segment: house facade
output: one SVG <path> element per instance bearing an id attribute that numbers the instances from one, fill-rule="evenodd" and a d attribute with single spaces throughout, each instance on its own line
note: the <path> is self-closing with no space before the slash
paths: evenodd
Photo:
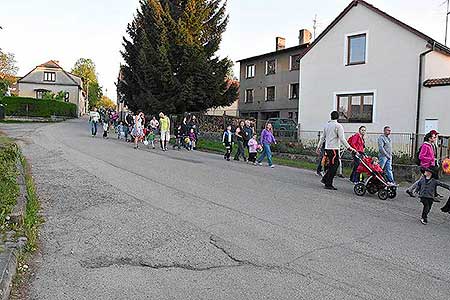
<path id="1" fill-rule="evenodd" d="M 18 94 L 22 97 L 29 97 L 38 99 L 42 99 L 45 92 L 51 92 L 56 94 L 61 92 L 65 92 L 65 101 L 73 103 L 77 105 L 77 113 L 79 116 L 86 113 L 88 108 L 88 104 L 83 92 L 83 84 L 81 78 L 64 70 L 56 61 L 51 60 L 34 68 L 34 69 L 22 78 L 18 80 Z"/>
<path id="2" fill-rule="evenodd" d="M 450 77 L 450 50 L 429 37 L 362 0 L 355 0 L 338 16 L 310 46 L 300 61 L 300 78 L 299 121 L 301 130 L 310 131 L 321 130 L 327 121 L 332 110 L 337 110 L 340 114 L 340 121 L 347 131 L 355 132 L 361 125 L 365 125 L 369 132 L 381 132 L 384 126 L 389 125 L 395 133 L 422 133 L 431 128 L 450 135 L 450 123 L 441 108 L 449 106 L 449 86 L 438 86 L 427 87 L 423 84 L 428 80 Z"/>
<path id="3" fill-rule="evenodd" d="M 294 47 L 285 48 L 285 39 L 278 37 L 276 40 L 276 51 L 240 60 L 240 83 L 238 107 L 240 116 L 245 117 L 250 117 L 260 120 L 266 120 L 270 118 L 286 118 L 297 120 L 298 116 L 299 82 L 299 59 L 304 52 L 308 47 L 311 36 L 310 32 L 306 30 L 300 30 L 299 45 Z"/>

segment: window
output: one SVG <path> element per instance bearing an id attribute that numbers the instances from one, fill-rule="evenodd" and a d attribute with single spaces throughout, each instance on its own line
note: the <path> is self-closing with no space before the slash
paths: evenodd
<path id="1" fill-rule="evenodd" d="M 366 61 L 366 33 L 358 35 L 350 36 L 348 38 L 347 47 L 347 65 L 364 64 Z"/>
<path id="2" fill-rule="evenodd" d="M 36 99 L 43 99 L 44 94 L 47 92 L 49 92 L 48 90 L 42 89 L 39 89 L 35 90 L 36 95 Z"/>
<path id="3" fill-rule="evenodd" d="M 271 75 L 276 74 L 276 60 L 270 60 L 266 61 L 266 75 Z"/>
<path id="4" fill-rule="evenodd" d="M 246 78 L 253 78 L 255 75 L 255 65 L 247 65 L 246 68 Z"/>
<path id="5" fill-rule="evenodd" d="M 301 55 L 299 54 L 295 55 L 290 56 L 290 70 L 299 70 L 300 64 L 300 59 Z"/>
<path id="6" fill-rule="evenodd" d="M 254 95 L 254 90 L 252 89 L 247 89 L 245 92 L 245 103 L 253 103 Z"/>
<path id="7" fill-rule="evenodd" d="M 55 82 L 56 80 L 56 73 L 54 72 L 44 72 L 44 81 L 46 81 Z"/>
<path id="8" fill-rule="evenodd" d="M 266 87 L 265 94 L 265 101 L 274 101 L 276 96 L 275 91 L 275 86 L 269 86 L 271 87 Z"/>
<path id="9" fill-rule="evenodd" d="M 289 99 L 298 99 L 299 97 L 299 83 L 289 84 Z"/>
<path id="10" fill-rule="evenodd" d="M 373 120 L 373 111 L 374 93 L 369 93 L 365 94 L 337 95 L 337 109 L 339 113 L 339 122 L 356 123 L 371 123 Z"/>

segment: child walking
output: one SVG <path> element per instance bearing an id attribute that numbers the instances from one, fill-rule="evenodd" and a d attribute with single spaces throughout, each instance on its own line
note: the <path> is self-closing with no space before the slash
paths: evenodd
<path id="1" fill-rule="evenodd" d="M 104 121 L 103 124 L 103 130 L 104 130 L 103 134 L 103 138 L 108 138 L 108 134 L 109 124 L 107 121 Z"/>
<path id="2" fill-rule="evenodd" d="M 117 127 L 117 132 L 119 141 L 122 137 L 125 139 L 126 139 L 125 129 L 125 125 L 124 127 L 123 122 L 120 122 L 118 126 Z"/>
<path id="3" fill-rule="evenodd" d="M 420 220 L 422 224 L 426 225 L 428 222 L 427 216 L 431 209 L 432 205 L 434 201 L 436 188 L 439 186 L 444 188 L 450 191 L 450 186 L 437 180 L 433 178 L 433 172 L 430 168 L 426 168 L 422 171 L 424 171 L 424 176 L 420 180 L 417 185 L 416 192 L 418 193 L 420 200 L 423 204 L 423 208 L 421 220 Z"/>
<path id="4" fill-rule="evenodd" d="M 223 144 L 225 147 L 226 151 L 224 155 L 224 159 L 225 159 L 228 161 L 230 161 L 230 156 L 231 158 L 233 139 L 233 135 L 231 131 L 231 125 L 228 125 L 225 131 L 224 132 L 222 140 Z"/>
<path id="5" fill-rule="evenodd" d="M 149 147 L 151 146 L 154 150 L 155 148 L 155 133 L 153 129 L 150 129 L 148 134 L 146 138 Z"/>
<path id="6" fill-rule="evenodd" d="M 181 147 L 183 143 L 182 138 L 183 140 L 182 127 L 183 126 L 179 125 L 175 133 L 175 144 L 173 145 L 173 149 L 178 148 L 178 150 L 181 150 Z"/>
<path id="7" fill-rule="evenodd" d="M 191 128 L 189 134 L 188 133 L 189 141 L 189 150 L 191 150 L 196 147 L 196 135 L 193 128 Z"/>
<path id="8" fill-rule="evenodd" d="M 252 164 L 256 165 L 256 161 L 257 151 L 259 146 L 257 140 L 257 135 L 255 134 L 254 133 L 252 137 L 248 142 L 249 152 L 249 156 L 248 161 L 254 163 Z"/>

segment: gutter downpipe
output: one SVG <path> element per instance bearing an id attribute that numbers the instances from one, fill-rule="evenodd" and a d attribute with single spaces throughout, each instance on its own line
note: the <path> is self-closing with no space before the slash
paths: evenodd
<path id="1" fill-rule="evenodd" d="M 423 60 L 426 55 L 431 52 L 434 51 L 435 46 L 435 42 L 433 42 L 431 47 L 432 48 L 424 52 L 419 55 L 419 70 L 418 87 L 417 108 L 416 118 L 415 135 L 414 149 L 413 156 L 414 154 L 414 157 L 418 150 L 418 140 L 420 121 L 421 104 L 422 92 L 422 88 L 423 66 Z"/>

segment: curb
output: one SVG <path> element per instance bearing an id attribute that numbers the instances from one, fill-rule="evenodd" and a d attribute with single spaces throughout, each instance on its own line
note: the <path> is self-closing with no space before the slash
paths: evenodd
<path id="1" fill-rule="evenodd" d="M 27 200 L 27 193 L 26 184 L 23 167 L 21 163 L 19 157 L 16 161 L 16 168 L 18 169 L 19 173 L 17 178 L 17 182 L 19 186 L 20 191 L 19 196 L 18 195 L 16 204 L 13 209 L 13 210 L 10 215 L 10 218 L 11 222 L 18 224 L 23 224 L 23 217 L 25 212 Z"/>
<path id="2" fill-rule="evenodd" d="M 4 300 L 9 299 L 14 277 L 16 273 L 18 261 L 17 262 L 17 257 L 26 242 L 26 238 L 18 238 L 19 242 L 7 241 L 1 246 L 5 247 L 0 252 L 0 300 Z M 27 194 L 26 183 L 24 174 L 24 170 L 19 157 L 16 161 L 16 166 L 19 172 L 17 180 L 20 190 L 16 205 L 15 205 L 11 214 L 10 215 L 10 221 L 19 224 L 23 224 L 23 220 L 27 201 Z M 14 231 L 10 232 L 14 234 Z"/>
<path id="3" fill-rule="evenodd" d="M 0 276 L 0 299 L 5 300 L 9 299 L 10 294 L 12 286 L 13 279 L 16 273 L 17 265 L 17 259 L 16 250 L 11 249 L 7 249 L 0 255 L 0 259 L 6 262 L 1 271 Z"/>

